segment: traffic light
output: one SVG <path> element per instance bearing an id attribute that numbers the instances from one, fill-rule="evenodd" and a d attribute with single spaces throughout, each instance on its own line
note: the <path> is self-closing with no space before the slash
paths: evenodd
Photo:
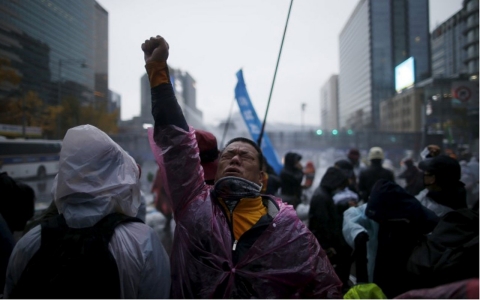
<path id="1" fill-rule="evenodd" d="M 337 135 L 338 134 L 338 130 L 334 129 L 333 131 L 332 129 L 332 135 Z"/>
<path id="2" fill-rule="evenodd" d="M 353 134 L 353 130 L 349 129 L 348 128 L 347 133 L 348 135 L 352 135 Z"/>
<path id="3" fill-rule="evenodd" d="M 317 135 L 322 135 L 323 133 L 324 132 L 320 129 L 319 128 L 316 132 Z"/>

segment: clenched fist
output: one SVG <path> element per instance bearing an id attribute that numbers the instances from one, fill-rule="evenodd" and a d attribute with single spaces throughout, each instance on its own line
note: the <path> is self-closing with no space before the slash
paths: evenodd
<path id="1" fill-rule="evenodd" d="M 145 63 L 156 61 L 154 62 L 166 62 L 168 58 L 169 54 L 169 46 L 163 37 L 157 35 L 156 37 L 152 37 L 146 40 L 141 46 L 142 50 L 143 50 L 144 54 Z"/>

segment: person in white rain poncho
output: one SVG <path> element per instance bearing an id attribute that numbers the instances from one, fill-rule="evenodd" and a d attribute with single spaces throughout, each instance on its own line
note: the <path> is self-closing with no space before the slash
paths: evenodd
<path id="1" fill-rule="evenodd" d="M 92 125 L 83 125 L 69 129 L 65 136 L 60 154 L 59 169 L 52 186 L 52 195 L 61 217 L 63 216 L 68 228 L 73 230 L 91 227 L 108 215 L 115 213 L 130 217 L 136 216 L 140 203 L 139 168 L 132 157 L 102 131 Z M 115 227 L 107 247 L 117 265 L 119 280 L 114 279 L 119 285 L 119 291 L 114 294 L 121 298 L 168 298 L 170 290 L 170 268 L 167 254 L 153 229 L 138 220 L 121 223 Z M 32 229 L 20 239 L 13 251 L 8 265 L 5 289 L 5 298 L 14 297 L 11 293 L 20 286 L 19 281 L 32 259 L 43 245 L 44 223 Z M 98 290 L 91 294 L 91 298 L 101 298 L 103 286 L 110 278 L 101 278 Z M 90 288 L 89 286 L 75 286 L 75 291 L 68 292 L 73 294 L 69 298 L 82 297 L 83 290 Z M 24 284 L 21 292 L 22 296 L 32 285 Z M 35 290 L 31 293 L 38 296 L 40 292 Z M 62 290 L 60 286 L 55 286 L 54 290 Z M 87 273 L 87 277 L 96 275 Z"/>

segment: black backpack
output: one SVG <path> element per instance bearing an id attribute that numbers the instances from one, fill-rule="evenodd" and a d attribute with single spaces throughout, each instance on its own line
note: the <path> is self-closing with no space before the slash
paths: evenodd
<path id="1" fill-rule="evenodd" d="M 63 215 L 56 216 L 41 223 L 41 246 L 28 263 L 19 280 L 12 290 L 10 297 L 15 298 L 105 298 L 116 299 L 120 298 L 120 287 L 119 274 L 116 262 L 108 246 L 115 229 L 119 224 L 127 222 L 143 222 L 139 219 L 117 213 L 113 213 L 104 217 L 93 226 L 86 228 L 68 228 Z"/>
<path id="2" fill-rule="evenodd" d="M 409 277 L 413 277 L 419 288 L 428 288 L 466 279 L 479 277 L 479 217 L 478 212 L 465 208 L 449 212 L 444 215 L 431 234 L 420 244 L 415 248 L 410 257 L 407 267 L 410 273 Z"/>

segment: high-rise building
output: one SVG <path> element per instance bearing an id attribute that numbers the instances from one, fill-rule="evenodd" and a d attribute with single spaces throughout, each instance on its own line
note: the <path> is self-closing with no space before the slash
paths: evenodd
<path id="1" fill-rule="evenodd" d="M 435 28 L 431 34 L 431 43 L 432 53 L 431 57 L 432 63 L 432 77 L 438 78 L 443 77 L 457 77 L 467 73 L 467 67 L 464 62 L 466 58 L 465 43 L 465 38 L 464 33 L 466 25 L 465 18 L 465 11 L 461 9 L 447 20 Z"/>
<path id="2" fill-rule="evenodd" d="M 95 70 L 95 90 L 94 94 L 97 101 L 103 101 L 107 100 L 109 90 L 108 86 L 108 12 L 95 1 L 95 30 L 94 34 L 95 46 L 95 62 L 94 66 Z"/>
<path id="3" fill-rule="evenodd" d="M 338 122 L 338 75 L 332 75 L 326 83 L 322 87 L 320 92 L 321 102 L 321 130 L 327 130 L 340 129 Z"/>
<path id="4" fill-rule="evenodd" d="M 59 100 L 58 93 L 60 89 L 63 96 L 73 93 L 81 95 L 86 93 L 93 94 L 95 83 L 94 77 L 95 69 L 95 41 L 94 37 L 96 2 L 92 0 L 81 1 L 69 0 L 49 0 L 27 1 L 0 0 L 0 57 L 3 61 L 3 65 L 14 70 L 20 79 L 18 85 L 5 87 L 5 83 L 0 83 L 2 87 L 1 92 L 4 97 L 16 90 L 37 92 L 42 99 L 52 104 L 56 104 Z"/>
<path id="5" fill-rule="evenodd" d="M 340 50 L 339 97 L 339 127 L 346 128 L 378 129 L 380 124 L 380 102 L 385 101 L 394 95 L 395 67 L 410 57 L 414 57 L 415 65 L 415 80 L 421 80 L 429 77 L 431 72 L 430 59 L 428 0 L 360 0 L 354 11 L 339 36 Z"/>
<path id="6" fill-rule="evenodd" d="M 108 93 L 108 101 L 107 112 L 109 113 L 118 112 L 118 117 L 119 117 L 117 121 L 121 120 L 120 119 L 121 111 L 121 95 L 111 90 L 109 90 Z"/>
<path id="7" fill-rule="evenodd" d="M 61 137 L 68 126 L 73 126 L 81 122 L 79 108 L 82 104 L 91 104 L 103 98 L 105 105 L 108 98 L 108 13 L 94 0 L 42 0 L 30 1 L 0 0 L 0 71 L 8 76 L 0 76 L 0 105 L 7 103 L 14 103 L 27 96 L 41 101 L 42 105 L 63 105 L 63 101 L 68 101 L 72 110 L 79 114 L 70 121 L 67 116 L 57 114 L 56 124 L 63 118 L 62 124 L 53 132 L 48 133 L 48 137 Z M 7 112 L 3 108 L 0 117 L 0 123 L 8 119 Z M 43 114 L 37 106 L 38 115 Z"/>
<path id="8" fill-rule="evenodd" d="M 478 68 L 479 64 L 478 55 L 478 0 L 465 0 L 461 9 L 444 22 L 435 28 L 431 34 L 432 58 L 432 77 L 438 78 L 445 77 L 449 78 L 473 76 L 473 80 L 478 79 Z"/>
<path id="9" fill-rule="evenodd" d="M 151 90 L 149 80 L 147 73 L 146 73 L 141 77 L 140 82 L 140 117 L 143 123 L 152 123 L 153 121 L 152 115 L 151 112 Z"/>
<path id="10" fill-rule="evenodd" d="M 465 45 L 466 55 L 464 62 L 467 67 L 467 72 L 472 78 L 478 80 L 479 66 L 479 0 L 463 0 L 463 8 L 465 12 L 465 17 L 466 23 L 464 33 L 466 37 Z"/>
<path id="11" fill-rule="evenodd" d="M 203 119 L 203 113 L 196 107 L 196 83 L 192 76 L 188 73 L 177 69 L 169 68 L 170 79 L 174 88 L 174 93 L 188 123 L 193 126 L 201 129 L 204 128 Z M 152 123 L 151 106 L 151 95 L 149 81 L 147 74 L 144 74 L 141 78 L 140 82 L 141 88 L 141 110 L 140 117 L 144 123 Z"/>
<path id="12" fill-rule="evenodd" d="M 188 72 L 184 72 L 179 70 L 174 70 L 173 75 L 176 95 L 179 96 L 180 95 L 184 103 L 183 108 L 186 120 L 190 122 L 199 124 L 203 123 L 203 113 L 197 108 L 196 97 L 196 83 L 192 76 Z"/>

